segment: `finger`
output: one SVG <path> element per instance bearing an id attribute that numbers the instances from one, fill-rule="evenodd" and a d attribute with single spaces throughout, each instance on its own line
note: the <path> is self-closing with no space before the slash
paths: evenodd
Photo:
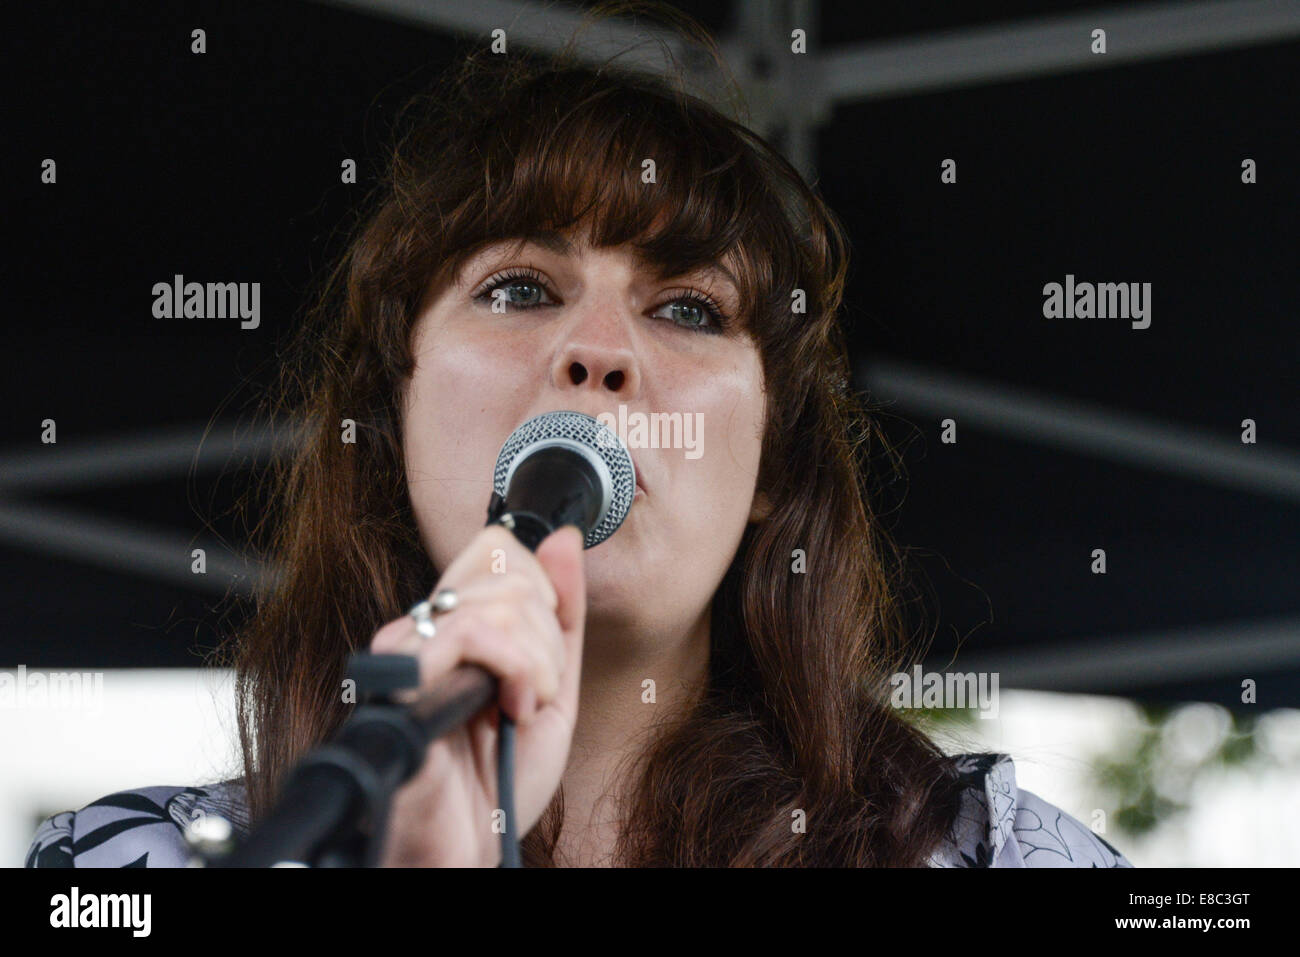
<path id="1" fill-rule="evenodd" d="M 567 661 L 567 653 L 565 637 L 554 609 L 547 608 L 534 597 L 517 606 L 527 626 L 536 653 L 544 658 L 544 664 L 557 678 L 552 694 L 546 695 L 542 703 L 549 703 L 559 691 L 559 678 L 564 672 Z"/>
<path id="2" fill-rule="evenodd" d="M 555 587 L 558 598 L 556 616 L 564 637 L 565 651 L 565 667 L 561 674 L 556 702 L 572 717 L 576 717 L 580 683 L 586 609 L 586 599 L 583 545 L 584 539 L 582 532 L 575 526 L 566 526 L 549 535 L 538 547 L 536 557 Z"/>
<path id="3" fill-rule="evenodd" d="M 538 699 L 549 699 L 555 695 L 559 679 L 549 656 L 537 648 L 538 643 L 516 614 L 511 625 L 499 624 L 501 607 L 494 609 L 466 609 L 447 615 L 434 638 L 424 642 L 418 653 L 421 687 L 430 687 L 461 664 L 478 664 L 499 679 L 499 700 L 503 709 L 515 720 L 528 720 Z"/>
<path id="4" fill-rule="evenodd" d="M 373 637 L 368 650 L 373 653 L 416 654 L 424 642 L 424 637 L 415 631 L 415 620 L 408 614 L 387 623 L 378 630 Z"/>
<path id="5" fill-rule="evenodd" d="M 438 632 L 431 640 L 417 633 L 415 620 L 409 615 L 390 622 L 378 631 L 369 649 L 374 653 L 408 654 L 419 658 L 420 685 L 426 687 L 461 663 L 455 656 L 467 652 L 464 644 L 457 645 L 468 612 L 472 611 L 472 619 L 494 634 L 504 635 L 525 653 L 531 664 L 531 687 L 537 704 L 550 703 L 557 693 L 566 655 L 563 635 L 554 611 L 543 606 L 531 582 L 517 574 L 509 581 L 503 579 L 499 582 L 482 579 L 465 593 L 478 596 L 456 611 L 436 618 Z"/>
<path id="6" fill-rule="evenodd" d="M 435 591 L 476 580 L 486 572 L 495 575 L 519 573 L 531 580 L 548 602 L 554 601 L 554 588 L 532 554 L 505 527 L 494 525 L 483 529 L 472 543 L 454 560 L 439 582 Z"/>
<path id="7" fill-rule="evenodd" d="M 483 619 L 516 642 L 531 656 L 534 662 L 534 689 L 539 699 L 545 703 L 553 700 L 559 689 L 559 676 L 563 669 L 565 657 L 564 638 L 556 614 L 542 605 L 529 585 L 528 592 L 522 599 L 499 599 L 476 608 Z"/>
<path id="8" fill-rule="evenodd" d="M 520 599 L 498 599 L 473 608 L 481 619 L 508 637 L 528 654 L 533 663 L 533 680 L 531 688 L 540 704 L 550 703 L 559 691 L 559 677 L 564 667 L 565 657 L 564 637 L 555 613 L 542 605 L 529 585 L 527 596 Z"/>
<path id="9" fill-rule="evenodd" d="M 532 600 L 547 605 L 554 611 L 556 600 L 554 589 L 547 578 L 544 589 L 540 587 L 536 576 L 529 576 L 522 569 L 500 574 L 480 575 L 455 588 L 457 595 L 457 607 L 472 604 L 488 604 L 505 600 L 521 603 Z M 538 565 L 539 576 L 545 579 L 545 574 Z M 436 589 L 430 600 L 440 590 Z"/>

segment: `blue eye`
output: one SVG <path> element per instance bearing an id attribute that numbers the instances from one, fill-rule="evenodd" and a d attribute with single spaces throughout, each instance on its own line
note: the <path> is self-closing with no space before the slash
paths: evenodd
<path id="1" fill-rule="evenodd" d="M 726 326 L 726 318 L 715 302 L 703 296 L 692 293 L 665 302 L 659 309 L 666 307 L 674 308 L 680 318 L 685 310 L 693 310 L 694 319 L 683 317 L 686 321 L 681 321 L 677 318 L 669 318 L 672 322 L 685 328 L 702 332 L 715 334 L 721 332 Z"/>
<path id="2" fill-rule="evenodd" d="M 497 300 L 503 301 L 507 311 L 526 311 L 555 303 L 540 300 L 548 295 L 543 277 L 534 269 L 514 269 L 493 278 L 472 300 L 493 306 Z M 729 320 L 723 313 L 719 305 L 708 296 L 693 292 L 688 292 L 666 301 L 656 308 L 656 312 L 666 307 L 673 307 L 677 314 L 666 318 L 675 325 L 706 334 L 718 334 L 724 330 Z M 512 290 L 532 291 L 520 297 L 512 296 Z M 694 310 L 683 319 L 681 315 L 683 310 Z"/>
<path id="3" fill-rule="evenodd" d="M 498 298 L 505 302 L 507 311 L 533 308 L 547 303 L 535 301 L 533 296 L 526 296 L 523 302 L 509 293 L 513 289 L 534 289 L 541 297 L 546 295 L 543 278 L 533 270 L 524 269 L 511 271 L 494 278 L 482 292 L 474 297 L 475 301 L 486 301 L 493 305 Z"/>

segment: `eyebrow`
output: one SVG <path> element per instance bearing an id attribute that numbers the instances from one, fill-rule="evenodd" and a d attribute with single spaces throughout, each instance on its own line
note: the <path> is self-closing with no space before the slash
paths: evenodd
<path id="1" fill-rule="evenodd" d="M 551 230 L 541 230 L 500 241 L 520 247 L 530 242 L 557 255 L 570 256 L 575 250 L 575 244 L 562 234 Z M 729 280 L 738 292 L 741 286 L 732 271 L 720 262 L 704 264 L 685 274 L 715 269 Z"/>
<path id="2" fill-rule="evenodd" d="M 557 232 L 551 231 L 539 231 L 522 237 L 523 242 L 531 242 L 553 253 L 561 255 L 570 255 L 574 250 L 574 245 L 568 238 Z"/>

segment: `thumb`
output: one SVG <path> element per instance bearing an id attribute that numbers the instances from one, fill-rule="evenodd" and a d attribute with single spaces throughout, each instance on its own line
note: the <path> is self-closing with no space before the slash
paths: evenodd
<path id="1" fill-rule="evenodd" d="M 534 556 L 554 586 L 557 598 L 556 615 L 564 636 L 566 653 L 566 668 L 561 678 L 558 699 L 572 709 L 576 709 L 580 679 L 586 609 L 586 600 L 583 543 L 583 534 L 576 526 L 568 525 L 555 531 L 538 546 Z"/>

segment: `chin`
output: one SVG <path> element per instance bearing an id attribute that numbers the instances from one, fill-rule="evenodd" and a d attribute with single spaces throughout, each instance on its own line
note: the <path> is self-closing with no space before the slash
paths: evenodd
<path id="1" fill-rule="evenodd" d="M 584 569 L 589 605 L 597 593 L 610 597 L 630 593 L 642 587 L 641 582 L 644 574 L 639 574 L 637 566 L 643 563 L 637 561 L 635 556 L 611 542 L 607 548 L 604 543 L 596 549 L 588 549 L 584 555 Z"/>
<path id="2" fill-rule="evenodd" d="M 650 573 L 657 563 L 650 557 L 629 546 L 634 543 L 630 536 L 620 542 L 613 538 L 584 553 L 584 567 L 588 608 L 635 608 L 650 600 L 647 582 L 651 577 Z"/>

